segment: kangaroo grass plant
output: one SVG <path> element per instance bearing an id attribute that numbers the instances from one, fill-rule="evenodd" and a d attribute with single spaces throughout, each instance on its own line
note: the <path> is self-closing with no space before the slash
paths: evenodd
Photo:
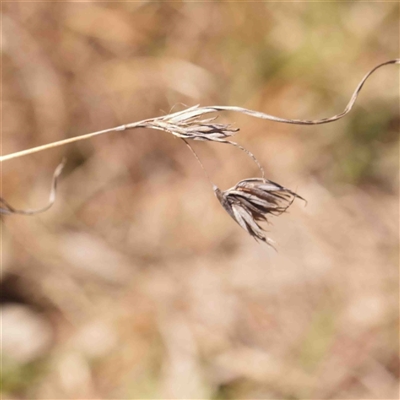
<path id="1" fill-rule="evenodd" d="M 213 106 L 201 107 L 197 105 L 184 110 L 159 117 L 148 119 L 74 137 L 6 155 L 0 157 L 1 162 L 87 139 L 107 133 L 144 128 L 164 131 L 182 139 L 192 152 L 203 169 L 208 179 L 213 186 L 214 193 L 223 207 L 234 220 L 256 240 L 260 240 L 272 246 L 273 241 L 266 236 L 264 229 L 258 224 L 259 220 L 268 222 L 266 215 L 270 214 L 277 216 L 286 211 L 296 198 L 304 200 L 301 196 L 286 188 L 265 178 L 263 168 L 255 156 L 248 150 L 237 143 L 230 140 L 230 137 L 239 132 L 239 128 L 235 128 L 228 124 L 214 123 L 218 116 L 204 119 L 204 116 L 214 113 L 225 111 L 237 112 L 254 117 L 281 123 L 303 125 L 315 125 L 333 122 L 342 118 L 351 111 L 364 84 L 371 74 L 381 67 L 391 64 L 400 64 L 400 59 L 394 59 L 378 65 L 366 74 L 356 88 L 348 104 L 342 112 L 331 117 L 314 120 L 304 120 L 283 118 L 256 111 L 234 106 Z M 244 179 L 228 190 L 222 191 L 211 181 L 199 158 L 190 145 L 187 140 L 207 141 L 232 145 L 245 152 L 257 165 L 263 177 Z M 17 210 L 0 197 L 0 214 L 15 214 L 32 215 L 46 211 L 53 205 L 56 195 L 57 182 L 66 161 L 62 161 L 54 172 L 48 204 L 42 208 L 34 210 Z"/>

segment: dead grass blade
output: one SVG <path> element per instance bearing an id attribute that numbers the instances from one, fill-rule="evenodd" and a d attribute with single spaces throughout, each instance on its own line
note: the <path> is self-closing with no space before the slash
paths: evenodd
<path id="1" fill-rule="evenodd" d="M 208 109 L 212 109 L 215 111 L 230 111 L 242 113 L 254 117 L 281 123 L 293 124 L 302 125 L 315 125 L 328 123 L 336 121 L 342 118 L 350 112 L 354 105 L 363 86 L 366 81 L 375 71 L 384 66 L 391 64 L 400 64 L 400 59 L 394 59 L 380 64 L 367 73 L 358 85 L 355 90 L 349 102 L 345 108 L 342 112 L 331 117 L 314 120 L 310 120 L 290 119 L 273 116 L 268 114 L 256 111 L 234 106 L 216 106 L 208 107 Z"/>
<path id="2" fill-rule="evenodd" d="M 58 178 L 60 175 L 65 165 L 66 161 L 64 158 L 61 163 L 57 166 L 54 172 L 52 180 L 51 188 L 47 205 L 43 207 L 38 209 L 28 210 L 20 210 L 16 209 L 9 204 L 4 198 L 0 197 L 0 203 L 3 207 L 0 207 L 0 214 L 10 215 L 11 214 L 29 215 L 33 215 L 47 211 L 54 203 L 56 199 L 56 194 Z"/>

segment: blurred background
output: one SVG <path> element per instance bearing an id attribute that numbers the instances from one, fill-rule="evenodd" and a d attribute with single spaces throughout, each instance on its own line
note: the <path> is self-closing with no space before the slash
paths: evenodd
<path id="1" fill-rule="evenodd" d="M 266 169 L 266 177 L 300 193 L 309 203 L 295 202 L 287 213 L 270 221 L 269 235 L 277 244 L 277 251 L 256 242 L 223 211 L 197 162 L 182 142 L 161 131 L 141 130 L 114 133 L 9 161 L 2 164 L 2 196 L 16 208 L 35 208 L 46 204 L 53 170 L 65 155 L 68 163 L 60 179 L 57 201 L 49 211 L 35 217 L 5 216 L 2 220 L 2 398 L 7 399 L 157 399 L 303 399 L 398 399 L 399 287 L 399 66 L 390 65 L 379 70 L 367 82 L 352 113 L 336 123 L 316 126 L 282 125 L 232 113 L 222 113 L 219 120 L 241 128 L 235 139 L 255 154 Z M 195 104 L 240 106 L 287 118 L 317 119 L 341 113 L 361 78 L 377 64 L 399 56 L 399 3 L 334 2 L 304 3 L 176 2 L 164 3 L 142 2 L 2 2 L 2 154 L 6 154 L 70 137 L 176 111 Z M 241 179 L 260 175 L 251 160 L 237 149 L 210 143 L 193 143 L 215 184 L 226 190 Z"/>

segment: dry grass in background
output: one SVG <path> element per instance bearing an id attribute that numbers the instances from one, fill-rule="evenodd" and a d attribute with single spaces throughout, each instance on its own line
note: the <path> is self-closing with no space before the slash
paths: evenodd
<path id="1" fill-rule="evenodd" d="M 33 208 L 47 197 L 51 172 L 64 155 L 69 161 L 60 181 L 58 201 L 49 212 L 32 218 L 12 216 L 2 220 L 2 324 L 3 358 L 2 395 L 3 399 L 106 398 L 369 398 L 398 398 L 398 309 L 399 213 L 398 186 L 399 74 L 394 66 L 377 72 L 368 82 L 354 110 L 346 118 L 331 125 L 310 127 L 286 126 L 234 114 L 221 118 L 241 127 L 240 142 L 256 154 L 265 168 L 267 177 L 299 192 L 308 202 L 307 208 L 295 203 L 289 213 L 275 220 L 269 234 L 278 244 L 278 253 L 254 242 L 222 212 L 194 158 L 181 142 L 161 132 L 143 131 L 121 132 L 2 164 L 2 196 L 19 208 Z M 33 2 L 29 3 L 3 3 L 2 96 L 2 154 L 6 154 L 61 139 L 167 113 L 176 105 L 213 104 L 237 105 L 289 118 L 322 118 L 340 112 L 362 76 L 375 65 L 398 56 L 398 3 L 56 3 Z M 224 189 L 247 177 L 257 175 L 256 165 L 237 149 L 200 143 L 195 147 L 213 180 Z"/>

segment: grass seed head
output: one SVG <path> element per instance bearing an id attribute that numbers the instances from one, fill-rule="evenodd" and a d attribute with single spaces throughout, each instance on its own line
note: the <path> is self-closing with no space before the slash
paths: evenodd
<path id="1" fill-rule="evenodd" d="M 296 197 L 305 201 L 302 197 L 290 190 L 274 182 L 268 180 L 257 178 L 250 178 L 241 181 L 231 188 L 225 191 L 221 191 L 218 187 L 214 185 L 214 191 L 216 196 L 223 207 L 234 220 L 256 240 L 260 240 L 272 246 L 273 241 L 267 237 L 264 230 L 256 221 L 264 221 L 268 222 L 267 217 L 268 214 L 277 216 L 285 212 L 293 202 Z"/>

